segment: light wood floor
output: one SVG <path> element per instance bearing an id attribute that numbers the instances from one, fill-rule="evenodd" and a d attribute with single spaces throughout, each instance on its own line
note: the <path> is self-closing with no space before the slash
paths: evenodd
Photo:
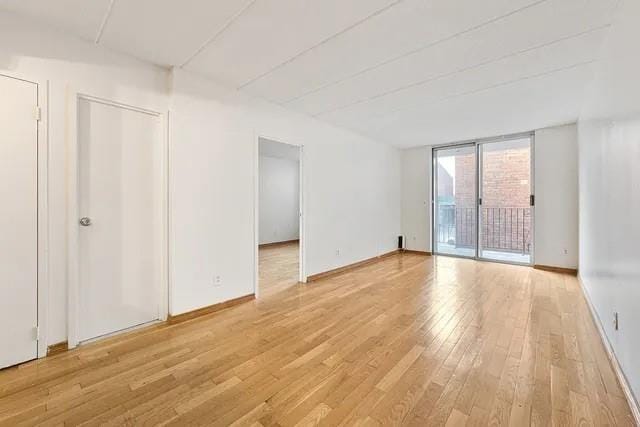
<path id="1" fill-rule="evenodd" d="M 286 289 L 290 287 L 299 285 L 305 286 L 299 283 L 299 242 L 293 242 L 284 244 L 261 247 L 259 250 L 259 291 L 261 297 L 268 296 Z"/>
<path id="2" fill-rule="evenodd" d="M 156 326 L 0 372 L 0 424 L 75 424 L 148 425 L 156 424 L 263 425 L 466 425 L 633 425 L 632 418 L 574 277 L 522 267 L 403 253 L 309 285 L 294 286 L 231 309 L 172 326 Z"/>

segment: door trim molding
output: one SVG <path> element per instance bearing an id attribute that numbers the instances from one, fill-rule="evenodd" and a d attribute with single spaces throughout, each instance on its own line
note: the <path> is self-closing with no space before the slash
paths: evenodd
<path id="1" fill-rule="evenodd" d="M 159 320 L 166 321 L 168 315 L 169 299 L 169 198 L 169 152 L 168 129 L 168 112 L 161 112 L 150 109 L 137 107 L 130 104 L 106 99 L 82 93 L 71 87 L 67 87 L 66 111 L 67 123 L 66 129 L 68 174 L 67 185 L 67 270 L 68 274 L 67 315 L 67 323 L 68 349 L 74 348 L 80 343 L 79 326 L 79 232 L 77 221 L 79 217 L 79 176 L 78 105 L 81 100 L 99 103 L 151 115 L 159 118 L 160 133 L 161 167 L 162 181 L 160 190 L 162 199 L 162 211 L 161 215 L 162 233 L 160 241 L 161 249 L 161 257 L 160 261 L 161 277 L 159 288 Z"/>
<path id="2" fill-rule="evenodd" d="M 35 84 L 37 93 L 37 106 L 40 110 L 40 115 L 37 125 L 37 262 L 37 326 L 37 354 L 37 358 L 46 357 L 48 348 L 49 304 L 50 269 L 49 262 L 49 219 L 50 215 L 49 208 L 49 151 L 48 128 L 48 109 L 49 81 L 41 78 L 34 78 L 9 72 L 2 70 L 0 76 Z"/>

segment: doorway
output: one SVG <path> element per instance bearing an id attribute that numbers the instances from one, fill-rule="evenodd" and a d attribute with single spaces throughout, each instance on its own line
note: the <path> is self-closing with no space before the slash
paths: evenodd
<path id="1" fill-rule="evenodd" d="M 302 216 L 302 147 L 260 137 L 258 141 L 257 226 L 257 264 L 258 268 L 256 294 L 260 296 L 270 295 L 286 289 L 303 281 L 302 266 L 303 245 Z"/>
<path id="2" fill-rule="evenodd" d="M 87 341 L 149 323 L 161 319 L 161 294 L 163 290 L 163 271 L 164 233 L 163 226 L 165 201 L 163 196 L 164 184 L 161 115 L 140 109 L 91 98 L 79 97 L 78 102 L 78 217 L 75 224 L 78 231 L 78 342 Z"/>
<path id="3" fill-rule="evenodd" d="M 534 191 L 533 186 L 533 133 L 528 133 L 443 146 L 433 148 L 433 214 L 432 231 L 434 253 L 438 254 L 526 265 L 533 264 Z"/>

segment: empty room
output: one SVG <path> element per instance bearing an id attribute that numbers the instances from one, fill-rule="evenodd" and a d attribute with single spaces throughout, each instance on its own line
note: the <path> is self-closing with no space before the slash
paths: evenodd
<path id="1" fill-rule="evenodd" d="M 0 0 L 0 426 L 75 425 L 339 426 L 640 425 L 640 320 L 640 100 L 640 1 L 629 0 Z"/>

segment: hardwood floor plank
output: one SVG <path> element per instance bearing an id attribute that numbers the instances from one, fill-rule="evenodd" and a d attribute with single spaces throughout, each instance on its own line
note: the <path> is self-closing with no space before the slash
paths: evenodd
<path id="1" fill-rule="evenodd" d="M 376 386 L 376 387 L 385 392 L 389 390 L 392 386 L 410 367 L 425 349 L 425 348 L 419 345 L 416 345 L 388 372 Z"/>
<path id="2" fill-rule="evenodd" d="M 157 325 L 87 345 L 40 360 L 0 371 L 0 425 L 232 425 L 236 426 L 355 425 L 574 425 L 633 425 L 633 420 L 575 276 L 520 267 L 403 252 L 307 285 L 298 284 L 297 244 L 260 248 L 260 295 L 257 300 L 171 325 Z"/>

